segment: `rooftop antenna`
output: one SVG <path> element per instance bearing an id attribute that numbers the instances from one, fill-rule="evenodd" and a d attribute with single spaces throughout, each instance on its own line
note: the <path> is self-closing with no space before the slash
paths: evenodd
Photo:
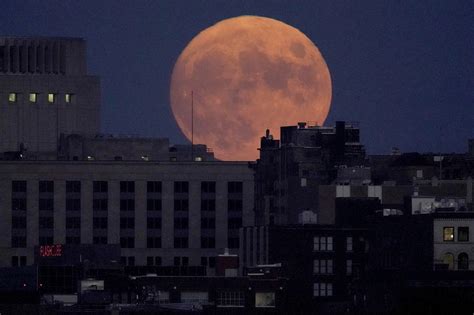
<path id="1" fill-rule="evenodd" d="M 193 89 L 191 92 L 191 160 L 194 161 L 194 103 L 193 98 L 194 100 L 193 93 Z"/>

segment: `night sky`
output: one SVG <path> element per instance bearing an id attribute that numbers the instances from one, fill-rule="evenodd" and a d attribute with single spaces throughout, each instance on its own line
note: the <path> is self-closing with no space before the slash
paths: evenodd
<path id="1" fill-rule="evenodd" d="M 175 61 L 190 40 L 202 30 L 223 19 L 243 15 L 258 15 L 278 19 L 301 30 L 318 46 L 329 67 L 333 86 L 332 106 L 326 124 L 331 126 L 336 120 L 359 121 L 363 142 L 370 153 L 389 153 L 391 146 L 397 146 L 404 152 L 414 151 L 431 152 L 467 152 L 467 138 L 474 138 L 474 1 L 262 1 L 67 1 L 34 1 L 2 0 L 0 6 L 0 34 L 16 36 L 54 36 L 81 37 L 87 40 L 89 72 L 102 78 L 102 131 L 108 133 L 169 137 L 173 143 L 186 143 L 174 120 L 169 105 L 169 91 L 170 77 Z"/>

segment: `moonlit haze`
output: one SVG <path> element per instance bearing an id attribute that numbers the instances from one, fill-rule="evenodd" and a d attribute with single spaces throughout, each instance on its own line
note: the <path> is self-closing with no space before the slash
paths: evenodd
<path id="1" fill-rule="evenodd" d="M 191 141 L 191 90 L 194 95 L 194 144 L 201 143 L 213 149 L 217 158 L 224 160 L 255 160 L 258 156 L 259 139 L 268 128 L 275 137 L 279 138 L 280 126 L 292 125 L 300 121 L 307 121 L 323 125 L 329 111 L 332 92 L 330 73 L 322 55 L 312 41 L 297 29 L 274 19 L 255 16 L 241 16 L 224 20 L 202 31 L 190 42 L 181 54 L 174 67 L 171 82 L 171 105 L 174 116 L 180 128 L 186 137 Z"/>

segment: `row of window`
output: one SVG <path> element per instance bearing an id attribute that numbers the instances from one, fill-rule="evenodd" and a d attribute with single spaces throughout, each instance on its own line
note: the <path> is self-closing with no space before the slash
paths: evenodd
<path id="1" fill-rule="evenodd" d="M 463 252 L 458 255 L 457 260 L 457 269 L 460 270 L 469 270 L 469 256 L 467 253 Z M 446 264 L 449 270 L 454 270 L 455 262 L 455 256 L 451 253 L 446 253 L 443 257 L 443 264 Z"/>
<path id="2" fill-rule="evenodd" d="M 334 249 L 333 241 L 333 237 L 331 236 L 317 236 L 313 238 L 313 250 L 316 251 L 333 251 Z M 353 237 L 346 237 L 346 251 L 348 252 L 352 252 L 353 250 Z"/>
<path id="3" fill-rule="evenodd" d="M 462 242 L 468 242 L 469 240 L 469 227 L 465 226 L 461 226 L 457 228 L 457 241 Z M 443 241 L 448 242 L 454 242 L 455 240 L 455 228 L 453 227 L 444 227 L 443 230 Z"/>
<path id="4" fill-rule="evenodd" d="M 16 92 L 12 92 L 8 94 L 8 99 L 9 103 L 14 103 L 18 102 L 21 94 Z M 59 94 L 57 93 L 46 93 L 46 99 L 48 103 L 56 103 L 58 99 Z M 37 103 L 39 99 L 41 94 L 39 93 L 29 93 L 28 95 L 28 99 L 30 103 Z M 70 93 L 66 93 L 65 95 L 64 93 L 64 102 L 67 103 L 72 103 L 74 98 L 74 94 Z"/>
<path id="5" fill-rule="evenodd" d="M 313 273 L 319 275 L 330 275 L 334 273 L 333 260 L 331 259 L 318 259 L 313 261 Z M 352 260 L 346 260 L 346 275 L 352 275 Z"/>
<path id="6" fill-rule="evenodd" d="M 39 193 L 54 193 L 54 181 L 38 181 Z M 201 184 L 201 193 L 212 194 L 216 193 L 216 182 L 212 181 L 203 181 Z M 66 193 L 81 193 L 81 181 L 66 181 Z M 108 181 L 93 181 L 93 193 L 108 193 Z M 135 193 L 135 181 L 120 181 L 120 193 Z M 243 191 L 243 182 L 230 181 L 228 184 L 228 193 L 233 194 L 241 194 Z M 162 193 L 162 182 L 158 181 L 147 181 L 147 193 Z M 185 181 L 176 181 L 174 184 L 174 193 L 189 193 L 189 182 Z M 12 192 L 15 193 L 22 192 L 27 193 L 27 181 L 12 181 Z"/>

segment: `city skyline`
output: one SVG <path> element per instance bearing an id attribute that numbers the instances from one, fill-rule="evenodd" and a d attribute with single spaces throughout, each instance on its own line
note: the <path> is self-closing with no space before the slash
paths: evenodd
<path id="1" fill-rule="evenodd" d="M 361 139 L 369 153 L 389 153 L 391 146 L 399 147 L 402 152 L 418 151 L 427 152 L 467 152 L 467 138 L 472 138 L 470 125 L 474 116 L 472 84 L 473 54 L 472 44 L 465 40 L 472 31 L 472 4 L 467 2 L 422 4 L 346 4 L 299 2 L 226 3 L 222 2 L 141 2 L 138 6 L 123 2 L 83 2 L 73 4 L 50 0 L 47 5 L 31 2 L 21 3 L 7 1 L 1 14 L 2 32 L 17 36 L 37 35 L 82 37 L 88 41 L 89 72 L 102 78 L 102 131 L 106 133 L 129 133 L 157 137 L 169 137 L 174 143 L 185 143 L 185 138 L 181 133 L 172 116 L 169 104 L 169 88 L 171 72 L 180 53 L 193 37 L 206 28 L 225 18 L 248 14 L 253 14 L 278 19 L 301 30 L 316 44 L 327 61 L 333 83 L 333 99 L 326 125 L 332 125 L 337 120 L 360 121 Z"/>

